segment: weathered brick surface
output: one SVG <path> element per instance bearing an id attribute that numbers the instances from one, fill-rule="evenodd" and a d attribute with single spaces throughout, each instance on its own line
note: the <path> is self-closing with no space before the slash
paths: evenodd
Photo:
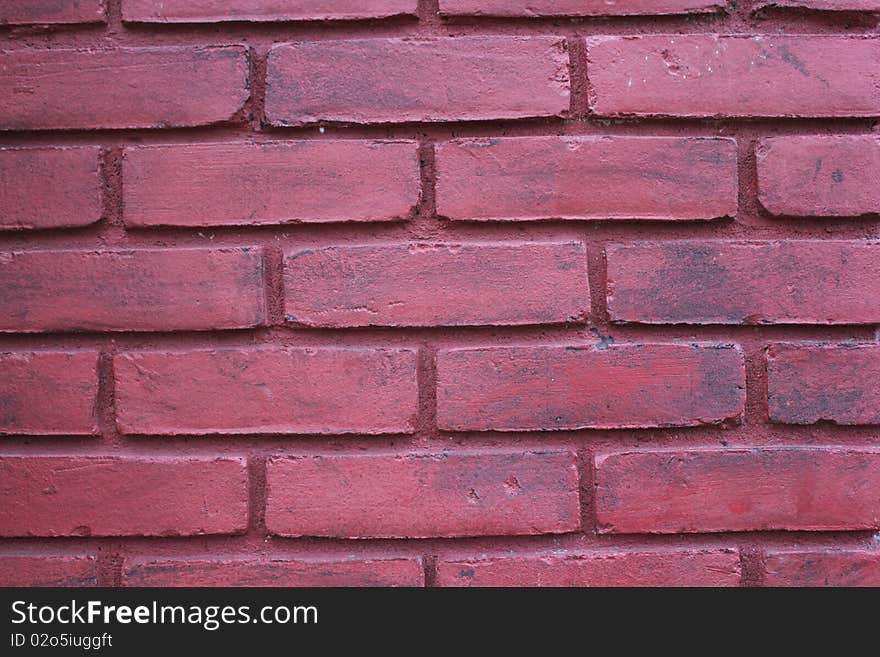
<path id="1" fill-rule="evenodd" d="M 0 86 L 12 91 L 0 98 L 0 130 L 155 128 L 199 126 L 228 121 L 242 109 L 248 96 L 248 65 L 244 47 L 212 47 L 208 48 L 162 47 L 150 48 L 92 50 L 32 49 L 0 52 Z M 119 75 L 126 76 L 127 82 L 122 93 L 118 84 Z"/>
<path id="2" fill-rule="evenodd" d="M 812 447 L 688 450 L 643 450 L 601 455 L 596 458 L 596 508 L 599 531 L 603 533 L 675 533 L 767 530 L 818 531 L 880 529 L 880 449 L 817 448 Z"/>
<path id="3" fill-rule="evenodd" d="M 525 138 L 462 140 L 439 144 L 437 148 L 437 205 L 440 216 L 462 220 L 613 219 L 685 220 L 735 216 L 737 207 L 736 143 L 731 139 L 628 137 L 529 137 Z"/>
<path id="4" fill-rule="evenodd" d="M 416 364 L 415 351 L 404 349 L 334 349 L 263 348 L 184 351 L 131 352 L 119 354 L 114 360 L 118 426 L 123 433 L 168 435 L 187 434 L 311 433 L 320 434 L 363 433 L 412 433 L 417 409 Z"/>
<path id="5" fill-rule="evenodd" d="M 880 40 L 874 37 L 687 34 L 588 37 L 587 41 L 591 110 L 599 116 L 757 117 L 867 117 L 880 115 L 880 74 L 874 64 L 880 57 Z"/>
<path id="6" fill-rule="evenodd" d="M 285 310 L 288 321 L 299 325 L 325 327 L 379 326 L 440 326 L 556 324 L 570 322 L 583 322 L 590 306 L 586 251 L 582 243 L 471 244 L 432 245 L 410 244 L 299 250 L 287 253 L 285 263 Z"/>
<path id="7" fill-rule="evenodd" d="M 500 451 L 358 455 L 282 456 L 271 459 L 267 466 L 267 493 L 266 524 L 270 532 L 285 536 L 318 536 L 344 538 L 388 537 L 400 538 L 552 534 L 577 530 L 580 525 L 576 456 L 572 451 L 546 451 L 536 452 Z"/>
<path id="8" fill-rule="evenodd" d="M 79 148 L 50 148 L 0 149 L 0 183 L 3 187 L 3 194 L 0 198 L 0 230 L 43 229 L 86 226 L 99 220 L 103 214 L 99 160 L 100 152 L 97 147 Z"/>
<path id="9" fill-rule="evenodd" d="M 440 0 L 440 13 L 445 15 L 525 17 L 544 16 L 596 16 L 689 14 L 717 12 L 725 8 L 727 4 L 724 0 L 553 0 Z"/>
<path id="10" fill-rule="evenodd" d="M 880 587 L 880 549 L 822 549 L 813 550 L 802 548 L 795 550 L 769 550 L 764 559 L 766 569 L 765 584 L 769 586 L 788 586 L 811 587 L 827 586 L 862 587 Z"/>
<path id="11" fill-rule="evenodd" d="M 757 147 L 759 202 L 772 215 L 835 217 L 844 217 L 880 214 L 880 190 L 875 183 L 880 175 L 880 138 L 865 136 L 779 137 L 762 140 Z"/>
<path id="12" fill-rule="evenodd" d="M 810 424 L 822 421 L 829 421 L 845 425 L 880 424 L 880 396 L 874 384 L 880 374 L 880 346 L 873 344 L 845 344 L 837 345 L 792 344 L 788 345 L 771 345 L 767 351 L 768 399 L 770 421 L 794 424 Z"/>
<path id="13" fill-rule="evenodd" d="M 409 141 L 393 142 L 350 140 L 333 141 L 289 141 L 274 143 L 233 143 L 178 146 L 138 147 L 127 150 L 124 163 L 125 223 L 131 226 L 209 226 L 281 224 L 307 222 L 391 221 L 407 219 L 418 202 L 420 189 L 417 143 Z"/>
<path id="14" fill-rule="evenodd" d="M 597 587 L 630 586 L 643 587 L 679 586 L 738 586 L 740 582 L 740 557 L 735 549 L 707 550 L 668 549 L 651 551 L 609 550 L 512 554 L 503 556 L 440 560 L 437 567 L 437 581 L 440 586 L 509 587 L 518 586 L 541 587 Z"/>
<path id="15" fill-rule="evenodd" d="M 760 242 L 695 241 L 643 242 L 610 245 L 606 249 L 608 265 L 608 308 L 612 321 L 658 324 L 872 324 L 880 322 L 880 270 L 876 266 L 878 243 L 873 241 L 795 240 Z"/>
<path id="16" fill-rule="evenodd" d="M 335 0 L 299 0 L 293 3 L 274 0 L 164 0 L 160 3 L 153 0 L 122 0 L 123 20 L 133 22 L 158 23 L 211 23 L 229 21 L 267 21 L 357 19 L 371 19 L 405 15 L 415 15 L 418 0 L 359 0 L 355 2 L 339 2 Z"/>
<path id="17" fill-rule="evenodd" d="M 0 456 L 0 536 L 171 536 L 238 533 L 246 529 L 248 518 L 248 475 L 244 459 L 233 458 L 77 456 Z"/>
<path id="18" fill-rule="evenodd" d="M 742 413 L 744 401 L 744 371 L 743 356 L 739 348 L 726 345 L 622 345 L 577 346 L 500 347 L 444 350 L 437 357 L 437 415 L 440 429 L 454 431 L 538 431 L 587 428 L 624 428 L 705 425 L 735 418 Z"/>
<path id="19" fill-rule="evenodd" d="M 123 582 L 125 586 L 174 587 L 208 587 L 212 586 L 265 587 L 419 587 L 424 585 L 424 570 L 420 558 L 388 558 L 338 559 L 327 558 L 258 560 L 234 558 L 194 559 L 165 559 L 161 560 L 133 559 L 123 565 Z"/>
<path id="20" fill-rule="evenodd" d="M 93 351 L 71 351 L 67 352 L 49 351 L 9 351 L 0 354 L 0 434 L 63 435 L 90 435 L 98 432 L 96 409 L 98 389 L 98 353 Z"/>
<path id="21" fill-rule="evenodd" d="M 225 329 L 261 326 L 264 322 L 266 307 L 261 250 L 245 247 L 220 249 L 159 249 L 91 251 L 21 251 L 0 253 L 0 285 L 6 290 L 0 298 L 0 332 L 44 332 L 98 330 L 123 331 L 159 331 Z"/>
<path id="22" fill-rule="evenodd" d="M 445 121 L 560 116 L 569 110 L 569 62 L 563 39 L 552 37 L 461 37 L 423 40 L 381 39 L 295 43 L 275 46 L 268 55 L 266 113 L 270 124 L 278 126 L 293 126 L 323 121 L 357 123 L 389 123 L 423 121 Z"/>
<path id="23" fill-rule="evenodd" d="M 97 582 L 97 568 L 95 556 L 30 556 L 0 555 L 0 587 L 57 587 L 61 586 L 74 587 L 95 586 Z"/>
<path id="24" fill-rule="evenodd" d="M 6 0 L 0 7 L 0 25 L 40 25 L 73 24 L 103 22 L 105 18 L 105 0 Z"/>

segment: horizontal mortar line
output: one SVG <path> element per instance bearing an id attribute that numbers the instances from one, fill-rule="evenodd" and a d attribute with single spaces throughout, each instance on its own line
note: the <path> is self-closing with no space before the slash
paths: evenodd
<path id="1" fill-rule="evenodd" d="M 514 136 L 628 136 L 737 137 L 739 132 L 747 132 L 750 137 L 760 137 L 760 131 L 767 131 L 769 136 L 784 134 L 827 134 L 830 127 L 842 134 L 871 134 L 880 117 L 681 117 L 667 115 L 618 117 L 590 114 L 583 117 L 547 117 L 450 120 L 444 121 L 351 123 L 324 120 L 299 126 L 267 126 L 255 131 L 250 124 L 222 124 L 190 127 L 138 128 L 0 130 L 0 147 L 16 146 L 27 142 L 99 145 L 111 147 L 163 144 L 215 143 L 225 141 L 279 142 L 295 140 L 367 139 L 372 140 L 417 140 L 425 138 L 444 140 Z"/>
<path id="2" fill-rule="evenodd" d="M 735 549 L 748 540 L 766 548 L 867 547 L 874 534 L 872 530 L 832 531 L 791 531 L 769 530 L 759 531 L 671 534 L 596 534 L 580 532 L 557 534 L 511 536 L 507 535 L 435 538 L 379 538 L 347 539 L 320 537 L 281 537 L 263 533 L 250 533 L 234 535 L 72 537 L 14 537 L 0 538 L 0 557 L 35 550 L 34 555 L 52 554 L 51 549 L 67 552 L 95 549 L 112 543 L 119 551 L 132 558 L 189 558 L 209 560 L 213 557 L 234 556 L 259 559 L 323 556 L 374 558 L 376 554 L 416 556 L 424 549 L 475 551 L 479 554 L 498 552 L 498 556 L 509 552 L 570 551 L 599 549 L 660 550 L 673 548 L 692 549 L 729 547 Z M 272 537 L 268 545 L 263 541 L 267 535 Z M 210 552 L 203 551 L 206 544 L 212 548 Z"/>

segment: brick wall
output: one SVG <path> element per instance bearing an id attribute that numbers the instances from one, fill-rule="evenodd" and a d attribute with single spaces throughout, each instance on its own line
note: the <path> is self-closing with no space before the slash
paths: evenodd
<path id="1" fill-rule="evenodd" d="M 880 392 L 880 130 L 880 44 L 877 0 L 628 0 L 392 0 L 273 2 L 266 0 L 17 0 L 0 6 L 0 434 L 0 583 L 100 585 L 880 585 Z"/>

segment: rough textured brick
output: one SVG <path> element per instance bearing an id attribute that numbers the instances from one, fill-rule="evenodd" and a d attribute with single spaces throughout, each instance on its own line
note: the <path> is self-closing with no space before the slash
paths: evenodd
<path id="1" fill-rule="evenodd" d="M 790 448 L 746 448 L 638 451 L 601 455 L 595 458 L 596 513 L 599 533 L 665 533 L 776 530 L 830 531 L 880 528 L 880 449 L 794 447 Z"/>
<path id="2" fill-rule="evenodd" d="M 601 345 L 591 346 L 570 345 L 470 348 L 439 351 L 437 358 L 437 419 L 441 429 L 452 431 L 543 431 L 560 429 L 689 426 L 717 423 L 740 415 L 744 407 L 744 358 L 740 348 L 722 345 Z"/>
<path id="3" fill-rule="evenodd" d="M 693 241 L 656 243 L 646 242 L 606 247 L 608 269 L 608 309 L 612 320 L 660 324 L 870 324 L 880 322 L 880 269 L 876 266 L 880 243 L 864 241 L 831 241 L 794 240 L 781 242 L 749 242 Z"/>
<path id="4" fill-rule="evenodd" d="M 419 162 L 416 142 L 351 141 L 321 141 L 266 143 L 240 143 L 145 147 L 130 148 L 126 151 L 124 165 L 125 224 L 133 226 L 198 226 L 399 220 L 407 218 L 418 203 L 420 193 Z"/>
<path id="5" fill-rule="evenodd" d="M 82 148 L 0 149 L 0 185 L 4 191 L 0 195 L 0 231 L 8 229 L 41 229 L 85 226 L 98 221 L 102 215 L 101 185 L 99 177 L 99 148 L 88 147 Z"/>
<path id="6" fill-rule="evenodd" d="M 440 326 L 548 324 L 582 321 L 590 309 L 586 251 L 582 243 L 511 243 L 431 245 L 410 244 L 352 247 L 332 247 L 288 252 L 285 263 L 285 307 L 288 321 L 307 326 L 331 327 L 374 326 Z"/>
<path id="7" fill-rule="evenodd" d="M 0 25 L 53 24 L 70 24 L 104 22 L 105 18 L 104 0 L 4 0 L 0 6 Z"/>
<path id="8" fill-rule="evenodd" d="M 873 344 L 842 344 L 838 345 L 770 345 L 767 354 L 768 400 L 770 421 L 794 424 L 810 424 L 821 421 L 830 421 L 845 425 L 880 424 L 880 393 L 875 386 L 880 377 L 880 346 Z"/>
<path id="9" fill-rule="evenodd" d="M 632 587 L 691 586 L 695 587 L 738 586 L 740 581 L 739 555 L 732 549 L 669 549 L 648 551 L 610 550 L 533 553 L 462 559 L 441 559 L 437 566 L 437 586 L 518 587 Z"/>
<path id="10" fill-rule="evenodd" d="M 299 0 L 295 2 L 280 2 L 276 0 L 164 0 L 160 2 L 153 0 L 122 0 L 123 20 L 130 22 L 150 22 L 167 23 L 190 22 L 320 20 L 382 18 L 404 15 L 416 15 L 417 0 L 359 0 L 355 2 L 340 2 L 336 0 Z"/>
<path id="11" fill-rule="evenodd" d="M 424 571 L 420 558 L 394 558 L 335 559 L 329 558 L 277 559 L 258 560 L 234 558 L 205 560 L 129 560 L 123 565 L 123 584 L 129 586 L 170 587 L 204 587 L 209 586 L 232 587 L 419 587 L 424 586 Z"/>
<path id="12" fill-rule="evenodd" d="M 0 97 L 0 130 L 132 128 L 158 128 L 205 125 L 229 120 L 241 110 L 248 96 L 248 66 L 245 48 L 236 46 L 198 48 L 176 47 L 104 50 L 24 50 L 0 52 L 0 86 L 11 91 Z M 125 78 L 125 85 L 120 87 L 120 76 Z"/>
<path id="13" fill-rule="evenodd" d="M 760 0 L 755 5 L 755 9 L 770 8 L 796 8 L 825 11 L 880 11 L 880 0 Z"/>
<path id="14" fill-rule="evenodd" d="M 239 248 L 216 249 L 158 249 L 103 251 L 27 251 L 0 253 L 0 332 L 35 332 L 77 330 L 155 331 L 241 328 L 262 325 L 265 317 L 262 253 L 259 249 Z"/>
<path id="15" fill-rule="evenodd" d="M 737 207 L 736 145 L 733 139 L 641 137 L 527 137 L 523 138 L 459 140 L 440 144 L 436 147 L 438 214 L 452 219 L 475 220 L 582 219 L 706 219 L 735 215 Z"/>
<path id="16" fill-rule="evenodd" d="M 772 215 L 845 217 L 880 213 L 880 187 L 875 183 L 880 177 L 880 138 L 869 136 L 809 136 L 805 137 L 782 137 L 762 140 L 757 149 L 759 200 L 763 207 Z"/>
<path id="17" fill-rule="evenodd" d="M 238 533 L 245 530 L 248 520 L 248 478 L 245 460 L 238 458 L 143 457 L 78 456 L 0 456 L 0 536 L 118 536 L 127 535 L 164 536 Z"/>
<path id="18" fill-rule="evenodd" d="M 726 0 L 440 0 L 440 13 L 444 15 L 495 16 L 523 17 L 530 16 L 600 16 L 623 15 L 661 15 L 717 12 L 725 9 L 728 4 Z"/>
<path id="19" fill-rule="evenodd" d="M 98 353 L 90 351 L 53 352 L 49 351 L 33 352 L 15 351 L 0 353 L 0 434 L 56 435 L 93 434 L 97 432 L 95 409 L 98 386 Z"/>
<path id="20" fill-rule="evenodd" d="M 128 434 L 238 434 L 261 433 L 339 434 L 346 433 L 411 433 L 414 429 L 418 403 L 415 351 L 405 349 L 285 348 L 225 349 L 221 350 L 134 352 L 118 355 L 114 361 L 116 388 L 117 423 L 121 431 Z"/>
<path id="21" fill-rule="evenodd" d="M 0 587 L 80 587 L 97 585 L 97 574 L 96 559 L 91 556 L 31 556 L 1 555 L 0 560 Z"/>
<path id="22" fill-rule="evenodd" d="M 569 64 L 564 39 L 556 37 L 479 37 L 456 38 L 340 40 L 277 45 L 269 52 L 266 109 L 267 121 L 277 126 L 306 124 L 321 121 L 360 123 L 382 122 L 447 121 L 556 116 L 569 110 Z"/>
<path id="23" fill-rule="evenodd" d="M 580 528 L 576 455 L 569 451 L 517 452 L 460 452 L 452 451 L 424 454 L 360 454 L 280 457 L 270 458 L 267 467 L 267 493 L 266 526 L 271 533 L 287 536 L 317 536 L 347 538 L 389 537 L 401 538 L 562 533 Z"/>
<path id="24" fill-rule="evenodd" d="M 880 40 L 871 37 L 802 35 L 798 36 L 723 36 L 710 34 L 674 35 L 591 37 L 587 39 L 592 112 L 603 116 L 645 115 L 699 117 L 727 116 L 756 117 L 855 117 L 880 115 L 880 69 L 875 65 L 880 58 Z"/>
<path id="25" fill-rule="evenodd" d="M 820 549 L 812 550 L 803 548 L 799 550 L 772 550 L 767 553 L 765 559 L 765 586 L 787 586 L 810 587 L 828 586 L 863 587 L 880 587 L 880 549 Z"/>

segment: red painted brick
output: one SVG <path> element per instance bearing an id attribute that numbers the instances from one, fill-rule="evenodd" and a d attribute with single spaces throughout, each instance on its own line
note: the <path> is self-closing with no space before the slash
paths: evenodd
<path id="1" fill-rule="evenodd" d="M 736 214 L 737 202 L 736 143 L 733 139 L 642 137 L 527 137 L 503 139 L 458 140 L 437 145 L 437 205 L 439 214 L 452 219 L 475 220 L 584 219 L 708 219 Z"/>
<path id="2" fill-rule="evenodd" d="M 105 0 L 4 0 L 0 6 L 0 25 L 55 24 L 69 24 L 105 22 Z"/>
<path id="3" fill-rule="evenodd" d="M 880 138 L 868 136 L 802 136 L 773 138 L 762 140 L 757 149 L 759 199 L 763 207 L 772 215 L 836 217 L 880 214 L 880 187 L 875 183 L 880 177 Z"/>
<path id="4" fill-rule="evenodd" d="M 719 12 L 727 7 L 727 0 L 440 0 L 440 14 L 447 15 L 522 17 L 543 16 L 581 16 L 656 15 L 702 13 Z"/>
<path id="5" fill-rule="evenodd" d="M 317 536 L 347 538 L 402 538 L 545 534 L 574 531 L 580 527 L 576 455 L 569 451 L 515 452 L 492 451 L 448 451 L 424 454 L 345 454 L 270 458 L 267 467 L 267 493 L 266 526 L 271 533 L 286 536 Z"/>
<path id="6" fill-rule="evenodd" d="M 352 140 L 330 141 L 321 140 L 268 143 L 240 143 L 145 147 L 131 148 L 126 151 L 124 165 L 125 224 L 132 226 L 189 226 L 252 225 L 312 222 L 382 221 L 406 219 L 418 203 L 420 192 L 419 162 L 416 142 L 392 142 Z"/>
<path id="7" fill-rule="evenodd" d="M 123 20 L 130 22 L 162 23 L 244 21 L 275 21 L 383 18 L 405 15 L 412 16 L 416 14 L 417 0 L 359 0 L 353 3 L 334 0 L 298 0 L 292 3 L 275 0 L 164 0 L 160 3 L 153 0 L 123 0 L 122 9 Z"/>
<path id="8" fill-rule="evenodd" d="M 321 327 L 519 325 L 582 322 L 590 307 L 586 252 L 582 243 L 518 243 L 429 245 L 412 244 L 323 248 L 288 252 L 285 264 L 285 307 L 288 320 L 300 325 Z"/>
<path id="9" fill-rule="evenodd" d="M 85 226 L 98 221 L 102 215 L 101 184 L 99 177 L 99 148 L 78 148 L 0 149 L 0 183 L 3 187 L 3 193 L 0 197 L 0 231 L 10 229 L 42 229 Z"/>
<path id="10" fill-rule="evenodd" d="M 262 433 L 333 434 L 354 433 L 409 433 L 414 430 L 418 401 L 415 352 L 407 349 L 307 348 L 255 348 L 175 352 L 134 352 L 117 355 L 114 361 L 118 428 L 125 434 L 239 434 Z"/>
<path id="11" fill-rule="evenodd" d="M 564 39 L 556 37 L 493 37 L 478 36 L 456 38 L 339 40 L 282 44 L 269 51 L 266 102 L 266 118 L 274 126 L 293 126 L 323 121 L 355 123 L 474 120 L 555 116 L 565 114 L 569 108 L 569 62 Z"/>
<path id="12" fill-rule="evenodd" d="M 880 72 L 875 64 L 880 58 L 880 40 L 872 37 L 807 35 L 789 36 L 766 35 L 754 36 L 700 34 L 688 35 L 665 35 L 591 37 L 587 39 L 591 110 L 601 116 L 766 117 L 870 117 L 880 115 Z"/>
<path id="13" fill-rule="evenodd" d="M 205 125 L 228 121 L 240 111 L 249 96 L 246 51 L 243 46 L 197 48 L 175 47 L 104 50 L 24 50 L 0 52 L 0 86 L 11 91 L 0 97 L 0 130 L 156 128 Z"/>
<path id="14" fill-rule="evenodd" d="M 1 456 L 0 464 L 0 536 L 121 536 L 126 535 L 165 536 L 239 533 L 246 529 L 248 521 L 248 475 L 245 460 L 238 458 L 143 457 L 79 456 Z"/>
<path id="15" fill-rule="evenodd" d="M 599 533 L 669 533 L 774 530 L 822 531 L 872 529 L 880 528 L 880 449 L 795 447 L 791 448 L 751 448 L 635 451 L 596 456 L 596 513 Z"/>
<path id="16" fill-rule="evenodd" d="M 15 351 L 0 353 L 0 434 L 63 435 L 87 435 L 97 433 L 95 410 L 98 387 L 98 353 L 88 351 L 58 352 L 40 352 Z"/>
<path id="17" fill-rule="evenodd" d="M 318 558 L 255 560 L 230 557 L 226 558 L 179 560 L 129 560 L 123 565 L 123 584 L 127 586 L 176 587 L 409 587 L 424 587 L 424 571 L 420 558 L 382 558 L 346 559 Z"/>
<path id="18" fill-rule="evenodd" d="M 564 345 L 470 348 L 439 351 L 437 358 L 437 422 L 443 431 L 540 431 L 588 428 L 626 428 L 705 425 L 739 417 L 743 410 L 745 380 L 743 354 L 738 347 L 719 345 Z"/>
<path id="19" fill-rule="evenodd" d="M 0 325 L 0 332 L 33 332 L 81 330 L 144 331 L 193 330 L 252 327 L 262 325 L 265 318 L 262 253 L 259 249 L 224 248 L 220 249 L 157 249 L 105 251 L 30 251 L 0 253 Z"/>
<path id="20" fill-rule="evenodd" d="M 612 245 L 606 248 L 608 272 L 608 311 L 613 321 L 671 324 L 870 324 L 880 322 L 880 270 L 877 266 L 880 243 L 864 241 L 831 241 L 794 240 L 781 242 L 749 242 L 693 241 L 656 243 L 648 242 Z"/>
<path id="21" fill-rule="evenodd" d="M 849 587 L 880 587 L 880 549 L 823 549 L 811 550 L 805 548 L 798 550 L 771 550 L 765 556 L 765 586 L 776 586 L 818 587 L 822 586 Z"/>
<path id="22" fill-rule="evenodd" d="M 3 555 L 0 559 L 0 587 L 88 587 L 97 585 L 97 574 L 96 559 L 91 556 L 25 556 Z"/>
<path id="23" fill-rule="evenodd" d="M 755 9 L 770 8 L 794 8 L 824 11 L 880 11 L 880 0 L 761 0 L 755 4 Z"/>
<path id="24" fill-rule="evenodd" d="M 590 551 L 565 551 L 487 556 L 465 559 L 441 559 L 437 566 L 437 586 L 514 587 L 679 587 L 738 586 L 740 581 L 739 555 L 732 549 L 669 549 L 646 551 L 610 549 Z"/>
<path id="25" fill-rule="evenodd" d="M 842 344 L 836 345 L 770 345 L 767 356 L 768 396 L 769 414 L 771 421 L 793 424 L 810 424 L 821 421 L 829 421 L 844 425 L 880 424 L 880 392 L 876 387 L 876 381 L 880 380 L 880 346 L 873 344 Z"/>

